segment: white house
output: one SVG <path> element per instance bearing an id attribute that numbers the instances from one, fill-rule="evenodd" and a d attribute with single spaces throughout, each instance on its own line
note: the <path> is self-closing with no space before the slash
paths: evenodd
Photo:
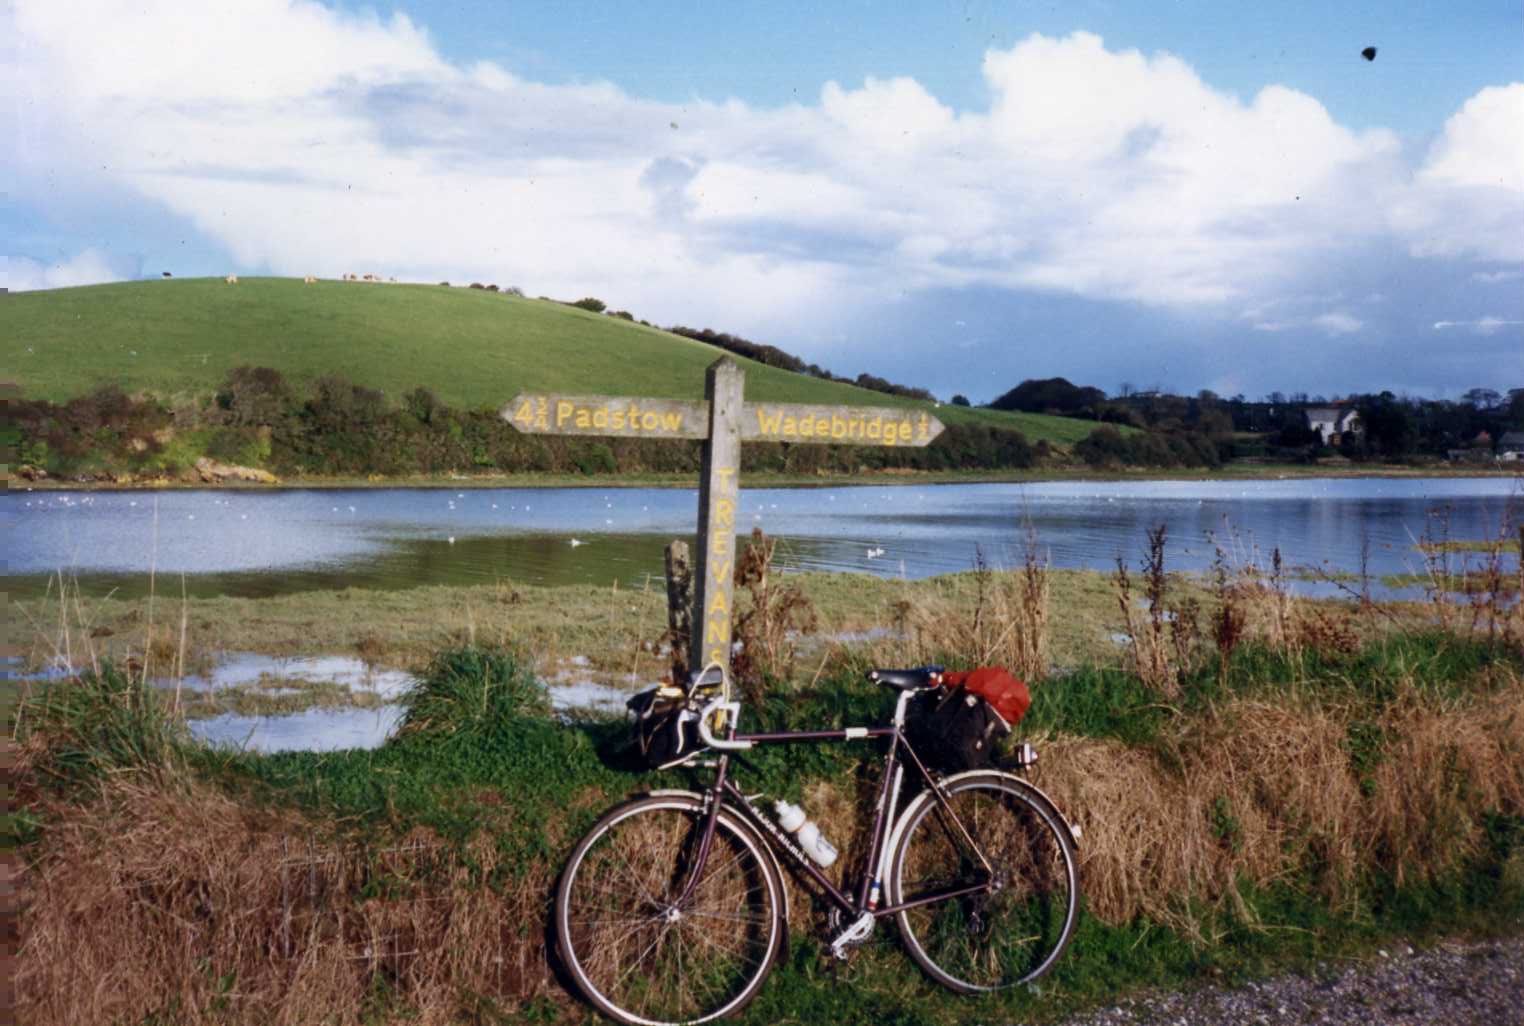
<path id="1" fill-rule="evenodd" d="M 1524 460 L 1524 431 L 1511 431 L 1503 434 L 1499 440 L 1497 450 L 1497 458 L 1502 461 L 1514 462 Z"/>
<path id="2" fill-rule="evenodd" d="M 1338 445 L 1344 434 L 1360 434 L 1363 430 L 1359 420 L 1358 412 L 1352 408 L 1328 407 L 1310 407 L 1304 411 L 1308 428 L 1317 432 L 1325 445 Z"/>

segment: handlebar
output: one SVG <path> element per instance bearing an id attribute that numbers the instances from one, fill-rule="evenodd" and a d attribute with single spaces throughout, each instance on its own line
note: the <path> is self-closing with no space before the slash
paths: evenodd
<path id="1" fill-rule="evenodd" d="M 712 716 L 719 712 L 727 713 L 733 724 L 738 718 L 740 706 L 739 701 L 727 700 L 722 695 L 707 703 L 698 714 L 698 732 L 704 743 L 711 748 L 722 750 L 745 750 L 751 748 L 755 742 L 723 739 L 715 736 L 711 730 L 710 723 Z"/>

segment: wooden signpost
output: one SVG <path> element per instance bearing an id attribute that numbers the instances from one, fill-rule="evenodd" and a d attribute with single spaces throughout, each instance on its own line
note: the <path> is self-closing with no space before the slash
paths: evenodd
<path id="1" fill-rule="evenodd" d="M 744 372 L 728 355 L 707 368 L 704 401 L 595 396 L 519 394 L 499 414 L 522 433 L 703 440 L 698 516 L 696 592 L 689 666 L 697 670 L 718 662 L 729 671 L 740 447 L 744 441 L 921 447 L 927 445 L 945 429 L 939 420 L 924 411 L 895 408 L 744 402 Z"/>

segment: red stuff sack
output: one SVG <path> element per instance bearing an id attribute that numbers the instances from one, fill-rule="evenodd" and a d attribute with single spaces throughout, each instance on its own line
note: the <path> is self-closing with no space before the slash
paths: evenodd
<path id="1" fill-rule="evenodd" d="M 969 671 L 945 672 L 942 676 L 944 686 L 951 688 L 961 686 L 967 691 L 984 699 L 1005 722 L 1010 727 L 1016 727 L 1030 706 L 1031 698 L 1029 688 L 1024 682 L 1013 677 L 1006 669 L 999 667 L 982 667 Z"/>

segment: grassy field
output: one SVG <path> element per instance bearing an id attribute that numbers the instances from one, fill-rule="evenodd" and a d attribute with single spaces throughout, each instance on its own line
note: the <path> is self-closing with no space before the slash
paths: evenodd
<path id="1" fill-rule="evenodd" d="M 299 386 L 335 371 L 395 398 L 423 385 L 452 407 L 496 409 L 521 391 L 701 398 L 705 369 L 722 351 L 667 332 L 557 303 L 456 287 L 323 281 L 308 286 L 295 279 L 244 278 L 235 287 L 215 278 L 136 282 L 15 294 L 0 301 L 0 337 L 5 340 L 3 376 L 17 383 L 27 397 L 61 400 L 107 382 L 168 397 L 205 397 L 239 364 L 274 367 Z M 811 403 L 927 407 L 921 403 L 744 361 L 749 399 Z M 947 423 L 986 423 L 1021 431 L 1031 440 L 1067 445 L 1087 435 L 1095 424 L 1063 418 L 941 405 L 936 414 Z"/>

